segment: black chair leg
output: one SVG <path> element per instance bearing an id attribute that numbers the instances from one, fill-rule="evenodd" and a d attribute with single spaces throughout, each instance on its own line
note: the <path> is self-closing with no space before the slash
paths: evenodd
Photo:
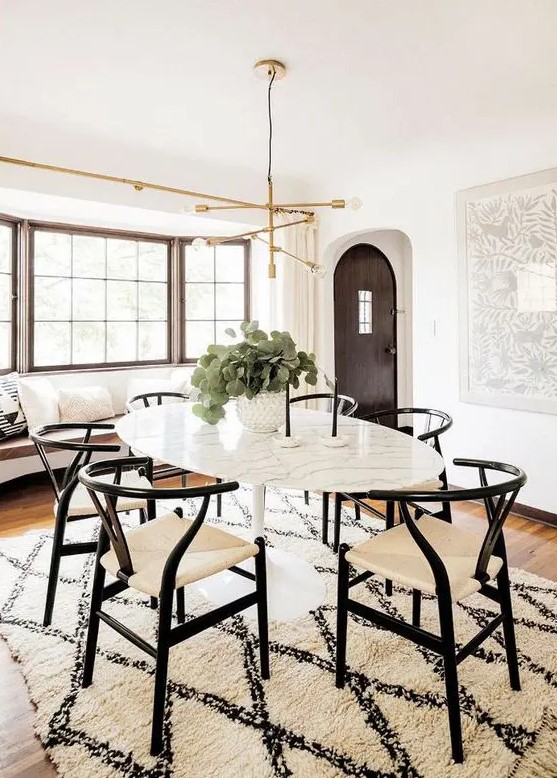
<path id="1" fill-rule="evenodd" d="M 395 508 L 395 503 L 391 501 L 386 503 L 386 529 L 390 529 L 394 526 Z M 387 579 L 385 582 L 385 592 L 388 597 L 392 596 L 392 581 Z"/>
<path id="2" fill-rule="evenodd" d="M 453 758 L 456 763 L 463 763 L 463 752 L 459 694 L 456 654 L 452 606 L 450 593 L 442 593 L 438 598 L 440 628 L 443 645 L 443 656 L 447 702 L 452 753 Z"/>
<path id="3" fill-rule="evenodd" d="M 102 607 L 104 586 L 106 571 L 100 563 L 100 559 L 107 549 L 107 537 L 105 531 L 101 528 L 96 557 L 92 590 L 88 628 L 83 667 L 82 682 L 81 684 L 84 689 L 91 685 L 93 676 L 100 620 L 98 614 Z"/>
<path id="4" fill-rule="evenodd" d="M 305 505 L 309 505 L 309 493 L 308 491 L 304 491 L 304 499 Z"/>
<path id="5" fill-rule="evenodd" d="M 165 592 L 161 594 L 160 602 L 156 663 L 151 742 L 150 754 L 156 756 L 162 751 L 163 743 L 164 712 L 165 708 L 171 623 L 173 598 L 173 592 Z"/>
<path id="6" fill-rule="evenodd" d="M 334 529 L 333 547 L 333 551 L 337 553 L 339 549 L 340 540 L 341 518 L 342 502 L 342 498 L 340 494 L 336 493 L 335 496 Z"/>
<path id="7" fill-rule="evenodd" d="M 420 627 L 421 617 L 421 591 L 413 588 L 412 607 L 412 624 L 416 627 Z"/>
<path id="8" fill-rule="evenodd" d="M 257 599 L 257 613 L 260 656 L 261 674 L 264 679 L 270 679 L 269 656 L 268 621 L 267 598 L 266 560 L 264 539 L 260 537 L 254 540 L 259 548 L 259 552 L 255 558 L 255 568 Z"/>
<path id="9" fill-rule="evenodd" d="M 60 564 L 67 518 L 64 512 L 56 515 L 56 521 L 54 533 L 50 567 L 47 588 L 47 592 L 43 623 L 44 627 L 50 626 L 51 623 L 58 581 Z"/>
<path id="10" fill-rule="evenodd" d="M 183 587 L 176 589 L 177 622 L 181 624 L 185 623 L 185 592 Z"/>
<path id="11" fill-rule="evenodd" d="M 347 634 L 347 620 L 348 616 L 347 605 L 349 590 L 349 566 L 345 556 L 349 546 L 342 544 L 339 551 L 337 601 L 336 670 L 336 688 L 343 688 L 345 684 L 346 662 Z"/>
<path id="12" fill-rule="evenodd" d="M 327 545 L 328 543 L 329 514 L 329 504 L 330 494 L 326 492 L 323 492 L 322 501 L 322 544 Z"/>
<path id="13" fill-rule="evenodd" d="M 501 606 L 501 612 L 503 616 L 503 629 L 510 684 L 513 690 L 520 691 L 521 687 L 516 642 L 510 588 L 507 564 L 504 564 L 497 577 L 497 582 Z"/>
<path id="14" fill-rule="evenodd" d="M 217 506 L 217 517 L 221 518 L 222 514 L 222 495 L 218 494 L 216 498 Z M 223 483 L 222 482 L 222 478 L 216 478 L 215 480 L 217 484 Z"/>

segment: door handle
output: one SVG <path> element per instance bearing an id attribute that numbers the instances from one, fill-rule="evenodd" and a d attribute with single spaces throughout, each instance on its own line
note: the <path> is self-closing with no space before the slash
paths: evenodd
<path id="1" fill-rule="evenodd" d="M 398 352 L 396 352 L 396 347 L 392 345 L 389 346 L 385 348 L 385 353 L 387 354 L 394 355 Z"/>

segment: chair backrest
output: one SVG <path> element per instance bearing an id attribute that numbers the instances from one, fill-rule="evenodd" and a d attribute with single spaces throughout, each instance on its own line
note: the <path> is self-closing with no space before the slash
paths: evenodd
<path id="1" fill-rule="evenodd" d="M 130 398 L 126 401 L 125 408 L 126 412 L 131 412 L 143 408 L 147 408 L 154 405 L 161 405 L 165 400 L 168 402 L 184 402 L 189 400 L 189 396 L 184 393 L 165 390 L 138 394 Z"/>
<path id="2" fill-rule="evenodd" d="M 486 571 L 493 552 L 506 561 L 506 553 L 502 529 L 520 490 L 527 480 L 526 474 L 518 467 L 504 463 L 482 460 L 457 458 L 453 461 L 456 466 L 477 469 L 481 486 L 467 489 L 451 489 L 442 491 L 443 502 L 453 503 L 457 502 L 482 501 L 485 507 L 488 525 L 478 556 L 474 576 L 482 585 L 490 579 Z M 438 491 L 372 490 L 365 496 L 373 500 L 390 500 L 398 503 L 404 520 L 410 533 L 430 565 L 436 582 L 448 586 L 448 577 L 442 559 L 433 548 L 419 529 L 420 521 L 412 518 L 410 505 L 437 502 L 441 499 Z M 504 474 L 511 477 L 492 484 L 488 484 L 487 472 Z"/>
<path id="3" fill-rule="evenodd" d="M 440 453 L 439 436 L 449 430 L 453 423 L 453 419 L 449 414 L 436 409 L 405 407 L 378 411 L 365 416 L 364 420 L 388 426 L 410 435 L 414 436 L 418 439 L 431 445 Z"/>
<path id="4" fill-rule="evenodd" d="M 120 444 L 114 443 L 91 442 L 92 432 L 99 431 L 107 433 L 115 429 L 114 424 L 108 423 L 80 423 L 54 423 L 41 426 L 30 431 L 29 436 L 33 441 L 51 484 L 56 500 L 60 500 L 62 492 L 77 485 L 77 474 L 80 468 L 89 463 L 93 453 L 114 453 L 120 451 Z M 47 454 L 48 450 L 58 450 L 74 452 L 74 456 L 64 471 L 60 480 L 57 477 L 55 471 L 52 467 Z"/>
<path id="5" fill-rule="evenodd" d="M 298 395 L 290 398 L 290 404 L 307 401 L 327 400 L 327 411 L 332 413 L 333 407 L 334 393 L 314 393 L 312 394 Z M 353 398 L 347 395 L 337 394 L 338 406 L 338 414 L 345 416 L 352 416 L 358 408 L 358 402 Z"/>
<path id="6" fill-rule="evenodd" d="M 120 569 L 117 577 L 125 581 L 133 574 L 133 565 L 123 529 L 116 511 L 117 497 L 126 497 L 153 503 L 158 500 L 180 500 L 203 497 L 198 513 L 187 531 L 175 547 L 168 560 L 164 575 L 172 577 L 172 569 L 175 577 L 176 571 L 180 558 L 190 545 L 205 519 L 211 496 L 239 489 L 238 482 L 225 482 L 192 487 L 158 488 L 151 487 L 147 488 L 125 486 L 121 484 L 123 470 L 144 468 L 149 459 L 142 457 L 128 457 L 86 464 L 78 473 L 79 480 L 87 488 L 102 523 L 104 529 L 117 557 Z M 112 476 L 113 483 L 104 480 L 107 476 Z M 181 516 L 181 508 L 174 510 Z"/>

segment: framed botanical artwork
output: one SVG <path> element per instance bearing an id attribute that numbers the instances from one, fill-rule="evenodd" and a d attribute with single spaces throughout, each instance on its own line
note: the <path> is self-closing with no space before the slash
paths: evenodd
<path id="1" fill-rule="evenodd" d="M 557 414 L 557 168 L 470 189 L 457 193 L 457 215 L 459 274 L 460 350 L 460 393 L 462 401 L 492 406 Z"/>

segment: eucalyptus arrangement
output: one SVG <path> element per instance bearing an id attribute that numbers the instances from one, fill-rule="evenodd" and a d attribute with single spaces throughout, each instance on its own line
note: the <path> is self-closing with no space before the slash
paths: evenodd
<path id="1" fill-rule="evenodd" d="M 215 424 L 225 415 L 224 407 L 230 398 L 240 398 L 244 406 L 250 401 L 268 399 L 275 402 L 280 399 L 268 396 L 284 393 L 287 387 L 298 388 L 302 378 L 308 385 L 316 386 L 318 373 L 314 354 L 298 350 L 289 332 L 273 331 L 269 334 L 260 329 L 257 321 L 242 323 L 240 327 L 242 340 L 229 345 L 210 345 L 206 353 L 199 359 L 191 380 L 192 386 L 197 388 L 193 413 L 210 424 Z M 231 327 L 225 331 L 230 338 L 237 339 L 236 333 Z M 281 399 L 280 410 L 284 416 L 284 406 Z"/>

